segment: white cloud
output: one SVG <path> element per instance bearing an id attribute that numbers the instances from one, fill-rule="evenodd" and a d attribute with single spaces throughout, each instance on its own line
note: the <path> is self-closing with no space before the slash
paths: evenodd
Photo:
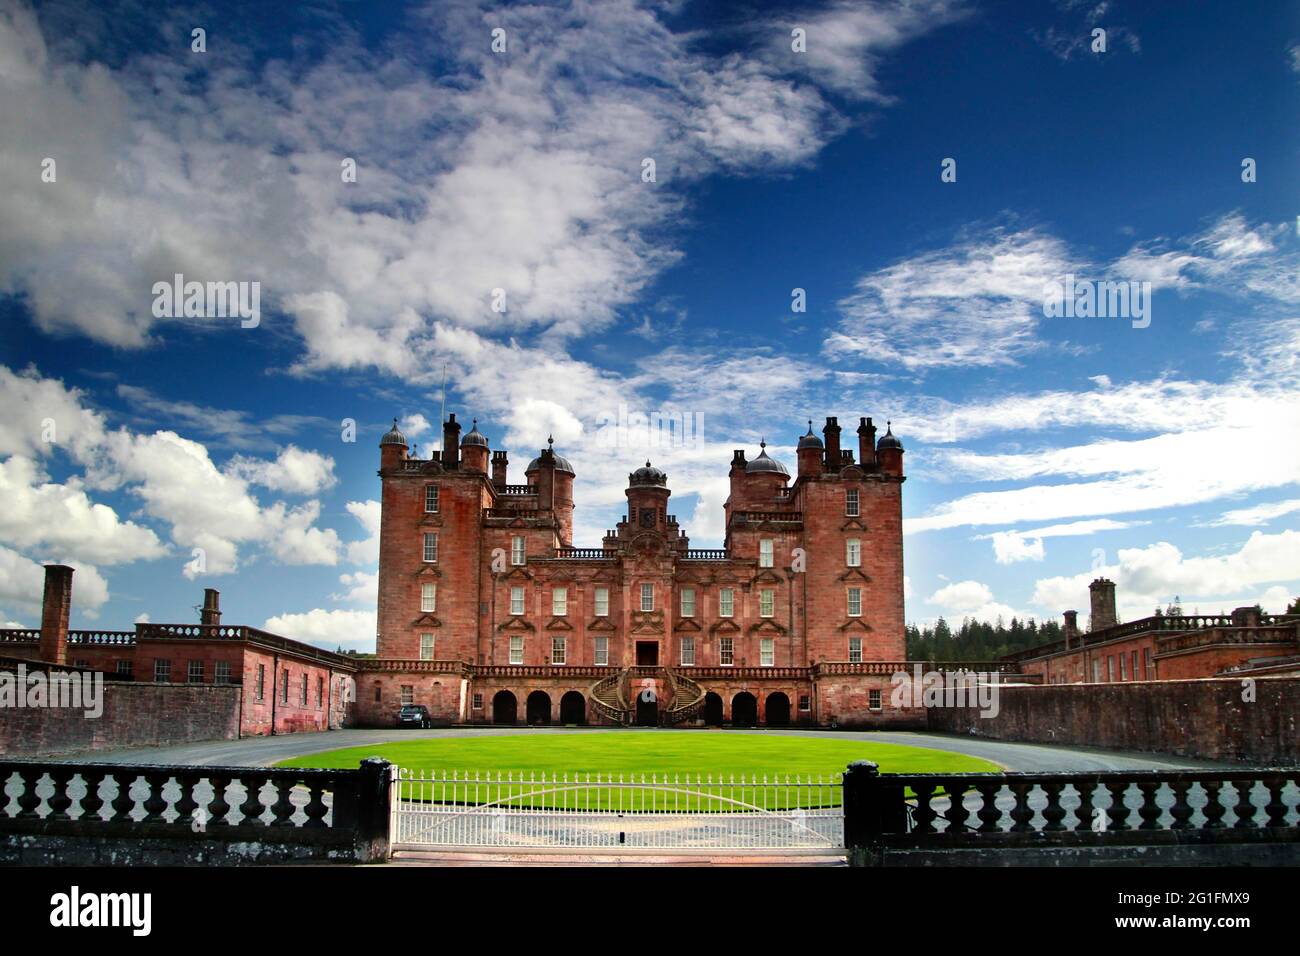
<path id="1" fill-rule="evenodd" d="M 44 569 L 42 565 L 9 548 L 0 546 L 0 601 L 16 604 L 34 610 L 38 617 L 44 591 Z M 74 568 L 73 583 L 73 610 L 93 618 L 110 597 L 107 582 L 94 566 L 79 561 L 62 558 L 53 558 L 44 562 L 65 564 Z"/>
<path id="2" fill-rule="evenodd" d="M 984 583 L 969 579 L 946 585 L 933 593 L 925 602 L 940 608 L 943 616 L 959 619 L 969 619 L 989 623 L 996 623 L 999 619 L 1008 624 L 1013 617 L 1023 620 L 1030 615 L 995 600 L 992 590 Z M 927 619 L 924 623 L 932 623 Z"/>
<path id="3" fill-rule="evenodd" d="M 1122 618 L 1136 618 L 1150 615 L 1157 604 L 1165 604 L 1178 595 L 1185 610 L 1198 605 L 1204 613 L 1213 613 L 1255 601 L 1258 587 L 1282 583 L 1294 590 L 1300 582 L 1300 531 L 1285 531 L 1271 535 L 1256 530 L 1236 551 L 1225 555 L 1186 557 L 1178 547 L 1164 540 L 1141 548 L 1119 549 L 1117 564 L 1069 576 L 1038 579 L 1032 600 L 1034 604 L 1054 611 L 1087 603 L 1089 582 L 1100 575 L 1115 581 Z"/>
<path id="4" fill-rule="evenodd" d="M 357 602 L 374 605 L 378 598 L 378 574 L 359 571 L 354 573 L 340 575 L 339 580 L 348 590 L 341 594 L 331 595 L 334 600 L 347 603 Z"/>
<path id="5" fill-rule="evenodd" d="M 351 563 L 361 565 L 377 565 L 379 558 L 379 538 L 382 507 L 380 502 L 375 499 L 365 501 L 354 501 L 346 503 L 346 509 L 360 524 L 367 533 L 367 537 L 359 541 L 355 541 L 347 543 L 347 557 Z"/>
<path id="6" fill-rule="evenodd" d="M 1255 526 L 1268 524 L 1271 520 L 1300 511 L 1300 498 L 1264 503 L 1244 508 L 1226 511 L 1216 520 L 1209 522 L 1209 526 L 1232 526 L 1236 525 Z"/>
<path id="7" fill-rule="evenodd" d="M 248 482 L 274 490 L 298 494 L 316 494 L 333 486 L 337 481 L 334 471 L 334 458 L 313 451 L 303 450 L 291 444 L 282 450 L 274 462 L 238 456 L 232 459 L 226 470 Z"/>
<path id="8" fill-rule="evenodd" d="M 329 649 L 339 647 L 362 651 L 371 650 L 375 646 L 376 624 L 376 613 L 370 610 L 326 610 L 317 608 L 306 612 L 281 614 L 267 619 L 261 627 L 266 631 Z"/>
<path id="9" fill-rule="evenodd" d="M 1053 537 L 1090 535 L 1105 531 L 1124 529 L 1145 522 L 1121 522 L 1108 519 L 1096 519 L 1021 531 L 1009 530 L 976 536 L 976 540 L 991 540 L 997 564 L 1009 564 L 1027 560 L 1042 561 L 1046 555 L 1042 539 Z"/>

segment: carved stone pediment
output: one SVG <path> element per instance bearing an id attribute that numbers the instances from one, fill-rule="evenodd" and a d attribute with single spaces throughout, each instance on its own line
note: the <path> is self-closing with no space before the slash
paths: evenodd
<path id="1" fill-rule="evenodd" d="M 442 575 L 435 564 L 422 564 L 420 568 L 414 573 L 415 578 L 424 577 L 440 578 Z"/>
<path id="2" fill-rule="evenodd" d="M 586 628 L 589 631 L 612 631 L 616 630 L 615 625 L 611 622 L 610 617 L 597 617 L 588 624 Z"/>
<path id="3" fill-rule="evenodd" d="M 649 633 L 660 634 L 664 633 L 664 617 L 662 611 L 652 611 L 648 612 L 632 611 L 632 620 L 631 633 L 637 634 L 642 633 Z"/>
<path id="4" fill-rule="evenodd" d="M 703 629 L 701 625 L 695 618 L 679 618 L 673 627 L 677 631 L 682 631 L 697 632 Z"/>
<path id="5" fill-rule="evenodd" d="M 848 519 L 840 528 L 841 531 L 859 531 L 865 533 L 869 530 L 865 523 L 859 517 L 854 517 Z"/>
<path id="6" fill-rule="evenodd" d="M 863 572 L 860 567 L 850 567 L 836 579 L 840 581 L 844 581 L 856 579 L 868 583 L 872 580 L 870 576 Z"/>
<path id="7" fill-rule="evenodd" d="M 750 583 L 751 585 L 768 584 L 780 584 L 785 583 L 785 579 L 772 568 L 767 568 L 756 574 Z"/>
<path id="8" fill-rule="evenodd" d="M 441 513 L 425 513 L 418 524 L 423 527 L 440 527 L 444 524 Z"/>
<path id="9" fill-rule="evenodd" d="M 875 630 L 860 617 L 850 618 L 837 628 L 843 632 L 851 629 L 858 629 L 866 631 L 871 631 Z"/>
<path id="10" fill-rule="evenodd" d="M 498 632 L 513 631 L 535 631 L 536 627 L 524 617 L 520 616 L 512 616 L 497 627 Z"/>
<path id="11" fill-rule="evenodd" d="M 749 631 L 750 634 L 765 633 L 771 633 L 783 635 L 787 633 L 787 629 L 778 624 L 773 618 L 763 618 L 757 623 L 750 626 Z"/>
<path id="12" fill-rule="evenodd" d="M 431 613 L 422 613 L 412 622 L 412 626 L 436 628 L 441 628 L 441 621 Z"/>
<path id="13" fill-rule="evenodd" d="M 547 630 L 573 630 L 574 626 L 564 617 L 554 616 L 546 626 Z"/>
<path id="14" fill-rule="evenodd" d="M 710 636 L 717 633 L 735 633 L 741 630 L 740 626 L 731 618 L 725 618 L 712 625 L 709 629 Z"/>

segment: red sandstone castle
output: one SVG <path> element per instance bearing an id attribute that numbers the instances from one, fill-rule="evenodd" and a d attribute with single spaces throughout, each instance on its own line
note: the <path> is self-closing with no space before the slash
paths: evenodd
<path id="1" fill-rule="evenodd" d="M 731 460 L 724 549 L 695 550 L 669 508 L 668 477 L 648 462 L 628 475 L 626 515 L 596 548 L 577 548 L 572 541 L 575 469 L 549 445 L 524 468 L 524 483 L 510 483 L 507 452 L 492 449 L 477 425 L 464 436 L 453 414 L 444 424 L 442 452 L 432 459 L 414 459 L 396 425 L 381 440 L 382 507 L 377 659 L 362 661 L 360 715 L 379 717 L 407 701 L 425 705 L 442 721 L 499 723 L 756 724 L 886 722 L 889 678 L 905 659 L 901 506 L 903 447 L 889 429 L 878 441 L 870 418 L 859 419 L 856 454 L 841 447 L 841 426 L 828 417 L 820 439 L 811 428 L 798 442 L 796 476 L 763 449 L 751 461 L 738 449 Z"/>

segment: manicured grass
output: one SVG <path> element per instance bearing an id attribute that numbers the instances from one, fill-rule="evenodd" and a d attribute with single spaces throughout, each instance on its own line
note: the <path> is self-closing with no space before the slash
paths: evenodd
<path id="1" fill-rule="evenodd" d="M 726 780 L 732 778 L 823 777 L 829 786 L 819 795 L 807 790 L 802 797 L 764 793 L 760 787 L 752 802 L 765 806 L 839 804 L 838 774 L 853 760 L 875 760 L 884 772 L 995 772 L 1003 769 L 989 761 L 950 752 L 901 745 L 850 740 L 830 735 L 825 737 L 771 736 L 710 731 L 679 732 L 629 731 L 567 734 L 519 734 L 430 738 L 345 748 L 286 760 L 276 766 L 306 768 L 354 768 L 366 757 L 379 756 L 419 776 L 451 772 L 533 777 L 606 775 L 666 778 Z M 405 798 L 478 803 L 493 798 L 467 788 L 448 798 L 444 789 L 403 785 Z M 640 798 L 642 793 L 620 792 L 617 787 L 598 795 L 600 806 Z"/>

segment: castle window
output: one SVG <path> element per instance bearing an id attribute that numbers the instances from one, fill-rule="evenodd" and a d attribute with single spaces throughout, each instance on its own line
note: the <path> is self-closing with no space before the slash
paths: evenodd
<path id="1" fill-rule="evenodd" d="M 472 708 L 476 710 L 481 710 L 483 707 L 483 697 L 482 693 L 474 693 L 472 699 Z"/>
<path id="2" fill-rule="evenodd" d="M 324 704 L 324 695 L 325 677 L 317 677 L 317 701 L 316 705 L 317 709 L 321 709 Z"/>
<path id="3" fill-rule="evenodd" d="M 759 558 L 759 566 L 765 568 L 770 568 L 774 566 L 774 539 L 760 539 Z"/>
<path id="4" fill-rule="evenodd" d="M 774 617 L 774 605 L 775 589 L 769 588 L 760 589 L 760 617 Z"/>
<path id="5" fill-rule="evenodd" d="M 523 536 L 513 536 L 511 547 L 511 562 L 513 566 L 521 566 L 525 564 L 526 548 L 526 538 Z"/>
<path id="6" fill-rule="evenodd" d="M 1114 682 L 1115 678 L 1115 660 L 1113 655 L 1108 655 L 1106 659 L 1106 678 L 1107 682 Z"/>
<path id="7" fill-rule="evenodd" d="M 511 636 L 509 648 L 509 662 L 513 665 L 521 665 L 524 661 L 524 638 L 521 636 Z"/>
<path id="8" fill-rule="evenodd" d="M 425 488 L 425 507 L 424 509 L 426 513 L 435 513 L 439 511 L 439 487 L 436 485 L 427 485 Z"/>
<path id="9" fill-rule="evenodd" d="M 1152 680 L 1151 651 L 1148 647 L 1143 649 L 1143 680 Z"/>
<path id="10" fill-rule="evenodd" d="M 1135 681 L 1139 680 L 1138 673 L 1138 653 L 1136 649 L 1131 652 L 1131 664 L 1130 673 L 1131 679 Z"/>
<path id="11" fill-rule="evenodd" d="M 680 600 L 681 606 L 681 617 L 686 618 L 695 617 L 695 590 L 692 588 L 684 588 L 681 592 Z"/>
<path id="12" fill-rule="evenodd" d="M 732 666 L 734 663 L 734 646 L 733 639 L 729 637 L 720 638 L 719 645 L 719 663 L 723 666 Z"/>
<path id="13" fill-rule="evenodd" d="M 425 533 L 423 536 L 423 561 L 427 563 L 436 563 L 438 559 L 438 535 L 435 533 Z"/>
<path id="14" fill-rule="evenodd" d="M 281 681 L 281 702 L 287 704 L 289 701 L 289 670 L 286 668 L 282 670 Z"/>
<path id="15" fill-rule="evenodd" d="M 187 679 L 187 683 L 204 683 L 204 661 L 192 660 L 188 662 Z"/>
<path id="16" fill-rule="evenodd" d="M 307 673 L 303 673 L 301 678 L 300 697 L 302 706 L 307 706 L 308 702 L 309 682 L 309 678 Z"/>
<path id="17" fill-rule="evenodd" d="M 695 638 L 691 637 L 685 637 L 681 639 L 681 650 L 680 661 L 682 666 L 695 666 Z"/>
<path id="18" fill-rule="evenodd" d="M 849 638 L 848 653 L 848 659 L 850 663 L 861 663 L 863 659 L 862 652 L 862 638 Z"/>
<path id="19" fill-rule="evenodd" d="M 860 567 L 861 563 L 861 541 L 858 539 L 848 539 L 846 543 L 846 563 L 848 567 Z"/>
<path id="20" fill-rule="evenodd" d="M 377 684 L 376 684 L 375 688 L 374 697 L 374 702 L 379 704 L 382 700 L 382 686 Z"/>
<path id="21" fill-rule="evenodd" d="M 171 662 L 169 659 L 155 659 L 154 664 L 154 682 L 165 683 L 170 682 Z"/>
<path id="22" fill-rule="evenodd" d="M 554 665 L 566 665 L 566 638 L 552 636 L 552 643 L 551 663 Z"/>
<path id="23" fill-rule="evenodd" d="M 608 666 L 608 638 L 603 636 L 595 637 L 594 646 L 593 663 L 598 666 Z"/>
<path id="24" fill-rule="evenodd" d="M 1092 667 L 1093 675 L 1092 673 L 1093 682 L 1096 683 L 1101 682 L 1101 663 L 1100 659 L 1094 659 L 1092 662 Z"/>
<path id="25" fill-rule="evenodd" d="M 774 664 L 774 640 L 770 638 L 765 638 L 760 641 L 760 666 L 767 667 L 772 667 Z"/>
<path id="26" fill-rule="evenodd" d="M 413 705 L 414 695 L 414 689 L 412 685 L 401 685 L 401 691 L 400 702 L 402 706 Z"/>
<path id="27" fill-rule="evenodd" d="M 730 617 L 734 616 L 734 589 L 730 588 L 722 588 L 719 592 L 719 617 Z"/>
<path id="28" fill-rule="evenodd" d="M 257 668 L 256 689 L 256 700 L 260 701 L 264 700 L 266 668 L 264 664 L 258 664 Z"/>
<path id="29" fill-rule="evenodd" d="M 845 495 L 845 514 L 849 517 L 858 517 L 860 513 L 859 496 L 859 489 L 847 489 Z"/>
<path id="30" fill-rule="evenodd" d="M 869 710 L 878 711 L 882 709 L 882 697 L 880 689 L 869 689 Z"/>
<path id="31" fill-rule="evenodd" d="M 552 589 L 552 612 L 554 616 L 567 616 L 567 587 L 558 587 Z"/>
<path id="32" fill-rule="evenodd" d="M 654 610 L 654 589 L 652 584 L 645 583 L 640 586 L 641 606 L 641 611 L 646 612 L 650 612 Z"/>
<path id="33" fill-rule="evenodd" d="M 597 587 L 595 590 L 594 600 L 595 606 L 595 616 L 600 617 L 607 617 L 609 614 L 609 589 L 606 587 Z"/>
<path id="34" fill-rule="evenodd" d="M 218 684 L 227 684 L 231 683 L 231 667 L 229 662 L 221 661 L 215 663 L 214 683 Z"/>
<path id="35" fill-rule="evenodd" d="M 431 633 L 420 633 L 420 660 L 434 660 L 434 635 Z"/>
<path id="36" fill-rule="evenodd" d="M 133 661 L 129 660 L 118 660 L 116 663 L 116 675 L 124 680 L 129 680 L 133 679 Z"/>
<path id="37" fill-rule="evenodd" d="M 517 616 L 525 614 L 525 589 L 521 586 L 512 586 L 510 592 L 510 613 Z"/>
<path id="38" fill-rule="evenodd" d="M 800 695 L 798 705 L 799 712 L 811 712 L 811 700 L 809 695 Z"/>
<path id="39" fill-rule="evenodd" d="M 1119 660 L 1119 678 L 1122 682 L 1128 679 L 1126 660 L 1126 656 L 1121 652 L 1118 656 Z"/>
<path id="40" fill-rule="evenodd" d="M 861 616 L 862 612 L 862 589 L 858 587 L 849 587 L 847 591 L 848 616 L 853 617 Z"/>
<path id="41" fill-rule="evenodd" d="M 423 583 L 421 586 L 421 611 L 427 613 L 431 613 L 436 611 L 436 584 L 432 583 Z"/>

